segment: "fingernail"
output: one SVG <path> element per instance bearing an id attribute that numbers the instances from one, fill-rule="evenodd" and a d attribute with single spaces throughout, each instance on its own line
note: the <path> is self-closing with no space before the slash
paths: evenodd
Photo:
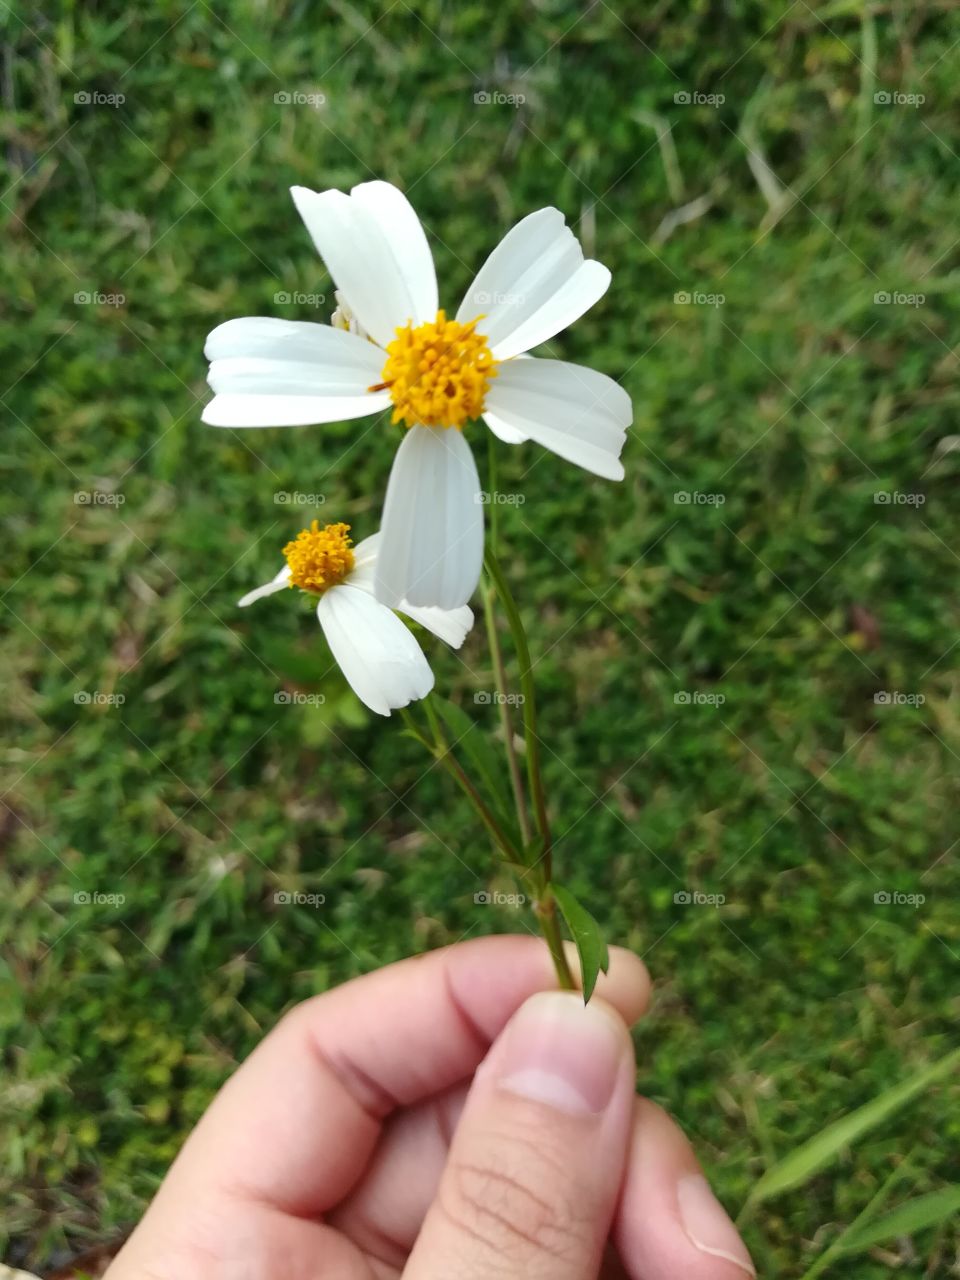
<path id="1" fill-rule="evenodd" d="M 678 1201 L 682 1225 L 689 1240 L 702 1253 L 725 1259 L 738 1266 L 754 1280 L 757 1274 L 749 1254 L 734 1225 L 702 1175 L 689 1175 L 680 1180 L 678 1186 Z"/>
<path id="2" fill-rule="evenodd" d="M 592 1003 L 584 1006 L 582 997 L 575 993 L 552 992 L 535 995 L 522 1006 L 507 1028 L 496 1069 L 500 1088 L 576 1116 L 601 1113 L 610 1101 L 625 1048 L 625 1037 L 611 1015 Z"/>

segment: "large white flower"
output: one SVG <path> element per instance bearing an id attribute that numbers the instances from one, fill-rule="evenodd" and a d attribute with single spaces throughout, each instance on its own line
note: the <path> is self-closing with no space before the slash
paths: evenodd
<path id="1" fill-rule="evenodd" d="M 286 563 L 281 571 L 269 582 L 244 595 L 238 605 L 245 606 L 288 587 L 297 587 L 318 597 L 317 616 L 332 653 L 356 695 L 371 710 L 383 716 L 427 695 L 434 685 L 434 676 L 416 639 L 394 611 L 375 600 L 373 587 L 381 535 L 375 534 L 352 547 L 347 524 L 331 524 L 321 528 L 315 519 L 309 529 L 304 529 L 284 549 Z M 466 606 L 451 610 L 413 606 L 401 600 L 398 609 L 456 649 L 460 647 L 473 624 L 473 612 Z"/>
<path id="2" fill-rule="evenodd" d="M 483 553 L 483 512 L 477 468 L 461 428 L 481 416 L 496 436 L 510 445 L 531 439 L 596 475 L 617 480 L 624 475 L 619 458 L 633 413 L 628 395 L 614 380 L 591 369 L 561 361 L 519 357 L 570 325 L 601 297 L 611 281 L 607 268 L 585 256 L 559 210 L 547 207 L 527 216 L 510 230 L 476 275 L 453 320 L 439 309 L 435 269 L 424 231 L 409 201 L 391 184 L 374 180 L 345 192 L 292 188 L 293 199 L 337 287 L 340 306 L 333 326 L 266 318 L 235 319 L 218 326 L 206 340 L 210 385 L 216 394 L 203 413 L 205 423 L 227 427 L 291 426 L 355 418 L 393 406 L 392 420 L 407 428 L 391 471 L 381 525 L 383 540 L 375 581 L 376 599 L 396 608 L 403 599 L 418 605 L 451 608 L 465 604 L 478 583 Z"/>

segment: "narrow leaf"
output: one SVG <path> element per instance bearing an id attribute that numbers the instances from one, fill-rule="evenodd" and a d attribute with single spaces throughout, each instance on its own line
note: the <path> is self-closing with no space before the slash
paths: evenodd
<path id="1" fill-rule="evenodd" d="M 609 968 L 609 955 L 607 946 L 596 920 L 577 900 L 569 890 L 560 885 L 552 884 L 551 889 L 577 948 L 581 966 L 584 1002 L 588 1002 L 594 990 L 599 972 L 607 973 Z"/>
<path id="2" fill-rule="evenodd" d="M 960 1212 L 960 1185 L 952 1185 L 913 1199 L 897 1207 L 881 1218 L 872 1221 L 853 1231 L 842 1242 L 841 1253 L 862 1252 L 876 1244 L 884 1241 L 914 1234 L 952 1217 Z"/>
<path id="3" fill-rule="evenodd" d="M 512 816 L 513 808 L 510 794 L 505 783 L 506 766 L 500 759 L 486 736 L 470 717 L 455 703 L 434 694 L 431 700 L 450 737 L 450 747 L 455 754 L 460 753 L 469 761 L 479 782 L 502 823 L 511 833 L 515 832 L 516 824 Z"/>
<path id="4" fill-rule="evenodd" d="M 817 1135 L 794 1150 L 766 1172 L 753 1188 L 748 1203 L 755 1204 L 806 1182 L 835 1159 L 841 1151 L 852 1144 L 957 1066 L 960 1061 L 960 1049 L 926 1067 L 907 1080 L 889 1089 L 822 1130 Z"/>

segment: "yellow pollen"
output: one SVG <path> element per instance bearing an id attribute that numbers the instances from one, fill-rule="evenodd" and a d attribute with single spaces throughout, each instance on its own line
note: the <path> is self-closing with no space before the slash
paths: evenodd
<path id="1" fill-rule="evenodd" d="M 461 427 L 467 421 L 481 416 L 489 380 L 496 376 L 497 366 L 484 336 L 475 332 L 479 317 L 467 324 L 447 319 L 444 310 L 438 310 L 436 320 L 414 327 L 410 324 L 397 329 L 395 338 L 386 348 L 388 357 L 382 373 L 382 382 L 372 390 L 389 389 L 394 406 L 392 423 L 403 422 L 407 427 L 419 424 L 442 428 Z"/>
<path id="2" fill-rule="evenodd" d="M 290 585 L 314 594 L 321 594 L 330 587 L 342 582 L 354 567 L 355 559 L 349 535 L 350 526 L 344 523 L 331 524 L 321 528 L 315 518 L 308 529 L 304 529 L 284 547 L 283 552 L 291 572 Z"/>

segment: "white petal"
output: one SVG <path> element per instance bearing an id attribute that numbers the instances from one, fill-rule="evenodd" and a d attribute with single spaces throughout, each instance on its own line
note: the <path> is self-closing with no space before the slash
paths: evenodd
<path id="1" fill-rule="evenodd" d="M 495 436 L 505 443 L 513 445 L 525 442 L 529 437 L 521 431 L 499 418 L 494 414 L 485 409 L 483 416 L 484 420 Z"/>
<path id="2" fill-rule="evenodd" d="M 376 412 L 391 403 L 387 392 L 372 393 L 367 389 L 380 381 L 384 356 L 376 345 L 347 332 L 326 325 L 261 317 L 231 320 L 217 327 L 209 336 L 204 351 L 211 363 L 207 378 L 216 395 L 203 411 L 203 421 L 214 426 L 240 427 L 297 425 L 344 420 Z"/>
<path id="3" fill-rule="evenodd" d="M 383 347 L 394 338 L 396 328 L 410 322 L 417 324 L 436 317 L 437 289 L 433 259 L 421 225 L 411 205 L 398 189 L 385 182 L 371 182 L 355 187 L 349 195 L 333 189 L 318 193 L 299 186 L 290 191 L 310 234 L 333 279 L 360 325 Z"/>
<path id="4" fill-rule="evenodd" d="M 417 607 L 401 600 L 398 610 L 427 629 L 433 634 L 455 649 L 460 648 L 474 623 L 474 615 L 469 606 L 448 610 L 432 607 Z"/>
<path id="5" fill-rule="evenodd" d="M 355 560 L 354 567 L 345 581 L 350 585 L 369 592 L 373 593 L 376 564 L 380 541 L 380 533 L 376 532 L 364 539 L 353 547 Z"/>
<path id="6" fill-rule="evenodd" d="M 566 459 L 597 475 L 616 480 L 623 479 L 624 470 L 619 460 L 632 414 L 630 398 L 621 386 L 606 375 L 582 366 L 553 360 L 525 359 L 512 361 L 501 366 L 487 393 L 486 406 L 494 417 Z"/>
<path id="7" fill-rule="evenodd" d="M 417 607 L 402 599 L 396 610 L 412 619 L 454 648 L 460 648 L 474 623 L 473 611 L 467 606 L 449 610 L 432 607 Z M 381 538 L 380 532 L 366 538 L 354 547 L 355 565 L 346 582 L 359 589 L 374 593 L 376 564 Z"/>
<path id="8" fill-rule="evenodd" d="M 246 607 L 260 599 L 273 594 L 288 587 L 290 578 L 290 569 L 288 565 L 284 566 L 271 581 L 245 594 L 238 602 L 238 607 Z"/>
<path id="9" fill-rule="evenodd" d="M 460 430 L 414 426 L 407 431 L 394 459 L 385 500 L 376 573 L 376 599 L 397 609 L 405 601 L 413 605 L 455 609 L 465 604 L 478 584 L 483 556 L 483 514 L 478 473 L 470 448 Z"/>
<path id="10" fill-rule="evenodd" d="M 398 617 L 369 594 L 350 585 L 343 584 L 326 591 L 318 602 L 317 615 L 332 653 L 348 682 L 362 702 L 374 712 L 384 715 L 426 695 L 433 686 L 434 677 L 416 639 Z"/>
<path id="11" fill-rule="evenodd" d="M 585 261 L 578 239 L 566 225 L 561 211 L 548 207 L 527 216 L 509 231 L 481 268 L 457 312 L 457 320 L 464 323 L 483 315 L 479 328 L 497 359 L 508 359 L 542 343 L 574 322 L 602 296 L 610 282 L 610 272 L 601 264 L 592 260 Z"/>

